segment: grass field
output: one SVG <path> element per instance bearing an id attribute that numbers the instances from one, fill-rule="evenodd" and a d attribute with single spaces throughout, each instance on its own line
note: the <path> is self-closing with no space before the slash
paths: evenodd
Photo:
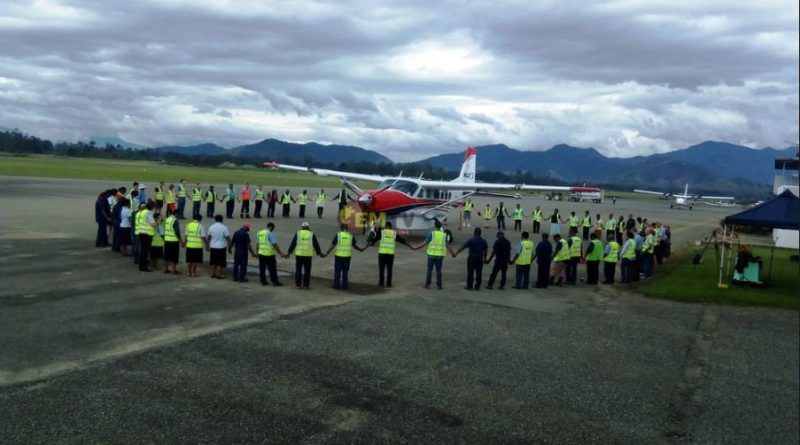
<path id="1" fill-rule="evenodd" d="M 673 254 L 668 263 L 658 269 L 657 274 L 652 281 L 642 282 L 637 286 L 637 290 L 649 296 L 687 302 L 707 302 L 751 306 L 764 306 L 798 310 L 799 306 L 800 275 L 798 271 L 798 262 L 789 260 L 790 255 L 796 255 L 797 251 L 786 249 L 775 249 L 771 278 L 769 279 L 769 267 L 770 249 L 765 247 L 754 247 L 753 254 L 762 258 L 763 264 L 761 279 L 767 284 L 762 289 L 731 284 L 730 277 L 735 260 L 731 264 L 730 274 L 724 276 L 723 283 L 729 284 L 728 288 L 718 288 L 719 268 L 713 251 L 707 251 L 703 263 L 696 266 L 691 263 L 695 251 L 685 250 Z"/>
<path id="2" fill-rule="evenodd" d="M 214 168 L 161 164 L 156 162 L 50 156 L 46 155 L 13 155 L 0 153 L 0 175 L 86 179 L 101 179 L 113 181 L 123 181 L 125 186 L 131 181 L 148 182 L 163 181 L 176 183 L 184 177 L 189 185 L 196 183 L 221 185 L 230 183 L 241 184 L 281 186 L 317 188 L 339 188 L 340 184 L 339 178 L 314 176 L 310 174 L 265 169 L 245 168 Z"/>

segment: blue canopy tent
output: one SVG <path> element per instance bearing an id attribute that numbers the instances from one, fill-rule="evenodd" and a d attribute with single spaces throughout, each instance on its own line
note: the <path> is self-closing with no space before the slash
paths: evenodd
<path id="1" fill-rule="evenodd" d="M 796 230 L 800 230 L 800 199 L 787 189 L 784 192 L 777 196 L 758 205 L 733 215 L 727 216 L 722 223 L 725 225 L 723 235 L 727 230 L 727 226 L 742 225 L 756 226 L 762 228 Z M 720 264 L 720 274 L 719 285 L 722 286 L 722 264 Z M 770 278 L 772 267 L 772 259 L 774 252 L 774 245 L 770 259 Z"/>

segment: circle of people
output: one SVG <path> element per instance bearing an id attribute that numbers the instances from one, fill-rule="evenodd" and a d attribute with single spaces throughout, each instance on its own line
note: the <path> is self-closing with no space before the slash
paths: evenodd
<path id="1" fill-rule="evenodd" d="M 605 221 L 598 213 L 593 219 L 588 210 L 580 220 L 573 211 L 564 219 L 556 208 L 549 217 L 550 233 L 542 232 L 543 213 L 539 206 L 527 216 L 519 203 L 510 214 L 502 202 L 492 211 L 490 204 L 481 212 L 487 229 L 494 218 L 497 224 L 496 240 L 490 250 L 479 226 L 474 229 L 473 236 L 457 249 L 452 248 L 453 236 L 438 220 L 422 242 L 413 245 L 401 237 L 387 221 L 383 227 L 372 227 L 365 246 L 361 247 L 344 222 L 324 254 L 308 222 L 304 221 L 284 253 L 278 244 L 274 223 L 270 222 L 256 234 L 254 243 L 250 236 L 251 223 L 245 222 L 232 235 L 220 214 L 214 214 L 216 201 L 225 203 L 227 218 L 233 218 L 235 202 L 240 202 L 240 217 L 249 219 L 251 197 L 255 201 L 254 218 L 260 218 L 264 202 L 268 203 L 266 217 L 274 217 L 275 205 L 283 205 L 283 216 L 288 218 L 291 203 L 300 204 L 299 216 L 303 219 L 309 199 L 306 189 L 293 198 L 287 189 L 278 199 L 276 189 L 265 194 L 261 185 L 252 194 L 248 183 L 238 193 L 231 183 L 220 197 L 211 185 L 206 191 L 197 183 L 190 193 L 182 179 L 178 185 L 160 183 L 154 187 L 154 200 L 147 197 L 146 185 L 134 182 L 131 190 L 124 187 L 102 191 L 96 200 L 95 213 L 98 226 L 96 245 L 132 257 L 142 273 L 159 270 L 159 260 L 164 260 L 164 273 L 177 275 L 181 247 L 185 248 L 186 276 L 197 277 L 197 265 L 204 263 L 204 250 L 210 254 L 211 278 L 224 279 L 228 253 L 233 255 L 233 281 L 247 282 L 248 253 L 258 260 L 259 278 L 262 285 L 282 286 L 277 274 L 277 255 L 286 258 L 295 254 L 295 287 L 309 290 L 313 254 L 323 258 L 334 252 L 334 289 L 347 289 L 352 249 L 363 252 L 370 246 L 378 247 L 379 287 L 391 287 L 396 243 L 404 244 L 414 251 L 425 247 L 428 260 L 424 288 L 431 288 L 434 270 L 437 288 L 442 289 L 442 263 L 448 252 L 454 257 L 468 250 L 466 290 L 481 289 L 483 265 L 495 261 L 485 289 L 493 289 L 499 275 L 498 289 L 505 289 L 507 271 L 510 265 L 515 265 L 514 289 L 528 289 L 530 285 L 531 265 L 537 263 L 536 288 L 546 288 L 550 285 L 577 284 L 578 264 L 585 264 L 586 272 L 581 281 L 591 285 L 599 283 L 600 264 L 603 264 L 603 284 L 615 284 L 616 266 L 620 264 L 620 282 L 625 283 L 651 278 L 655 264 L 670 256 L 670 228 L 659 222 L 648 222 L 646 218 L 609 214 Z M 526 217 L 532 218 L 532 234 L 541 234 L 541 240 L 535 247 L 529 232 L 522 231 L 514 249 L 504 233 L 506 216 L 513 217 L 515 231 L 519 232 Z M 466 199 L 462 214 L 462 227 L 471 227 L 471 215 L 475 208 L 471 199 Z M 323 189 L 314 197 L 318 217 L 322 218 L 326 197 Z M 200 205 L 203 201 L 214 221 L 207 229 L 203 224 Z M 186 204 L 190 199 L 193 203 L 192 218 L 182 229 L 179 220 L 183 220 Z M 331 201 L 339 201 L 340 217 L 349 197 L 344 189 Z M 560 235 L 562 223 L 569 229 L 565 236 Z"/>

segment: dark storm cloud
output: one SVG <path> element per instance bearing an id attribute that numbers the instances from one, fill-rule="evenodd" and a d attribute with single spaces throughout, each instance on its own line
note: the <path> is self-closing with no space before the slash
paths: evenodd
<path id="1" fill-rule="evenodd" d="M 429 3 L 211 1 L 200 3 L 180 0 L 119 2 L 48 0 L 12 0 L 0 12 L 0 41 L 14 43 L 0 46 L 0 124 L 57 139 L 108 135 L 146 144 L 208 141 L 231 145 L 269 137 L 362 145 L 405 160 L 479 144 L 501 142 L 521 148 L 541 149 L 560 142 L 595 147 L 606 153 L 625 156 L 668 150 L 711 138 L 757 146 L 779 146 L 798 137 L 798 7 L 796 2 L 690 2 L 617 1 L 594 4 L 582 2 L 443 2 Z"/>

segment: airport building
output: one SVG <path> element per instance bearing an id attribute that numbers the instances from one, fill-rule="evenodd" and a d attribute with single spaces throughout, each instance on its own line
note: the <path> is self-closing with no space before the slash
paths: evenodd
<path id="1" fill-rule="evenodd" d="M 773 188 L 773 192 L 776 196 L 780 194 L 785 190 L 789 190 L 796 196 L 800 196 L 800 191 L 798 185 L 798 172 L 800 165 L 800 159 L 796 157 L 794 158 L 783 158 L 775 160 L 775 175 Z M 800 248 L 800 232 L 793 230 L 773 229 L 773 240 L 776 246 L 796 249 Z"/>

